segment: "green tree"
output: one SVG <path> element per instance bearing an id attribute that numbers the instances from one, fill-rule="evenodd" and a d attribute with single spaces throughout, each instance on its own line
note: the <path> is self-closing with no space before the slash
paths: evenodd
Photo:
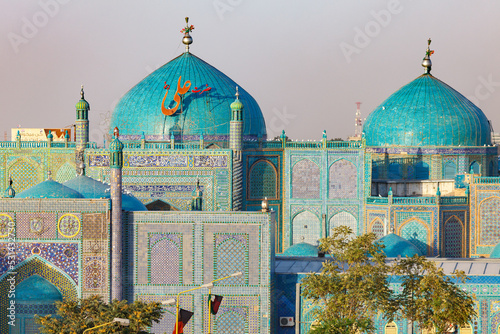
<path id="1" fill-rule="evenodd" d="M 398 311 L 399 316 L 412 322 L 412 328 L 414 321 L 418 323 L 420 328 L 431 330 L 435 327 L 436 333 L 444 333 L 449 326 L 457 324 L 462 326 L 472 321 L 477 316 L 474 307 L 474 296 L 460 289 L 458 282 L 464 283 L 467 278 L 463 271 L 457 271 L 452 275 L 446 276 L 441 268 L 437 268 L 434 262 L 428 261 L 424 256 L 416 256 L 395 261 L 392 271 L 401 281 L 402 290 L 394 296 L 393 302 Z"/>
<path id="2" fill-rule="evenodd" d="M 382 246 L 375 242 L 376 236 L 372 233 L 357 236 L 353 235 L 351 229 L 345 226 L 339 226 L 332 230 L 331 236 L 320 240 L 320 249 L 332 257 L 325 261 L 320 274 L 311 273 L 303 279 L 303 296 L 313 301 L 313 305 L 317 306 L 315 315 L 320 324 L 313 329 L 313 333 L 344 333 L 373 332 L 373 320 L 376 315 L 381 313 L 388 318 L 392 318 L 394 304 L 391 300 L 392 293 L 389 288 L 388 277 L 389 269 L 385 262 L 386 257 L 382 250 Z"/>
<path id="3" fill-rule="evenodd" d="M 114 300 L 110 303 L 105 303 L 102 297 L 94 295 L 77 301 L 60 302 L 56 302 L 56 318 L 51 315 L 35 317 L 36 322 L 41 325 L 40 333 L 47 334 L 80 334 L 86 329 L 106 323 L 110 322 L 115 318 L 122 318 L 131 320 L 129 327 L 122 327 L 115 323 L 91 331 L 91 333 L 147 333 L 146 329 L 152 326 L 153 322 L 158 322 L 164 312 L 160 303 L 154 302 L 147 303 L 139 301 L 129 304 L 125 301 Z"/>

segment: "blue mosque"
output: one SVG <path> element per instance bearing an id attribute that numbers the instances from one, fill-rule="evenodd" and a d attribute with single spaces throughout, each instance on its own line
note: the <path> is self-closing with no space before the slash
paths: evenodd
<path id="1" fill-rule="evenodd" d="M 324 258 L 318 252 L 318 242 L 336 226 L 347 225 L 357 234 L 373 232 L 385 246 L 387 257 L 426 255 L 447 273 L 462 269 L 471 279 L 460 288 L 475 294 L 477 318 L 457 333 L 500 333 L 500 183 L 497 146 L 492 144 L 491 125 L 485 113 L 457 91 L 431 74 L 433 52 L 428 48 L 422 63 L 424 73 L 393 93 L 368 115 L 359 140 L 331 141 L 324 131 L 322 141 L 290 141 L 284 129 L 280 138 L 268 139 L 265 120 L 257 102 L 244 88 L 190 51 L 192 25 L 183 29 L 184 52 L 143 79 L 125 94 L 112 113 L 110 132 L 113 138 L 105 148 L 89 141 L 89 113 L 93 112 L 82 87 L 76 106 L 75 139 L 56 140 L 50 131 L 45 141 L 25 141 L 19 132 L 15 140 L 0 142 L 0 183 L 6 189 L 0 201 L 0 333 L 39 333 L 33 316 L 55 313 L 54 301 L 66 301 L 98 294 L 109 299 L 163 301 L 178 297 L 182 308 L 195 312 L 184 333 L 308 333 L 313 322 L 314 306 L 301 296 L 301 280 L 308 272 L 320 272 Z M 207 288 L 178 294 L 214 281 L 212 293 L 224 296 L 217 316 L 210 316 Z M 376 318 L 377 333 L 409 333 L 404 319 L 391 322 Z M 162 319 L 150 329 L 152 333 L 172 333 L 176 317 L 167 311 Z M 166 306 L 166 310 L 175 313 L 175 306 Z"/>

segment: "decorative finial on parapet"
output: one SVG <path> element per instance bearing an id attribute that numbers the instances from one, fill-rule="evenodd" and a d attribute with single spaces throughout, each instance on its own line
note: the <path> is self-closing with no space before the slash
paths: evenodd
<path id="1" fill-rule="evenodd" d="M 192 25 L 189 26 L 188 21 L 189 21 L 189 17 L 187 17 L 185 18 L 186 22 L 186 27 L 181 30 L 181 33 L 184 33 L 184 36 L 182 41 L 186 46 L 186 51 L 184 52 L 189 52 L 189 45 L 192 44 L 193 40 L 189 33 L 193 30 L 194 30 L 194 26 Z"/>
<path id="2" fill-rule="evenodd" d="M 262 212 L 267 212 L 271 211 L 269 209 L 269 205 L 267 197 L 265 197 L 261 204 Z"/>
<path id="3" fill-rule="evenodd" d="M 434 52 L 434 50 L 430 50 L 431 39 L 429 37 L 428 42 L 428 46 L 427 48 L 425 57 L 423 58 L 422 65 L 425 69 L 425 74 L 430 74 L 432 65 L 432 63 L 430 59 L 430 57 Z"/>

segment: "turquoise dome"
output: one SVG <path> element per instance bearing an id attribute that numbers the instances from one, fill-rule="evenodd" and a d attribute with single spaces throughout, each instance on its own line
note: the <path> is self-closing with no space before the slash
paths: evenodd
<path id="1" fill-rule="evenodd" d="M 147 140 L 169 140 L 171 135 L 180 136 L 185 140 L 198 140 L 203 133 L 205 140 L 227 140 L 230 133 L 231 110 L 230 106 L 234 99 L 237 84 L 223 73 L 191 53 L 186 52 L 161 67 L 142 80 L 121 98 L 112 115 L 110 129 L 119 127 L 121 138 L 139 140 L 143 131 Z M 243 135 L 256 138 L 266 136 L 265 121 L 259 106 L 252 96 L 240 87 L 239 92 L 239 97 L 244 106 L 244 128 Z M 171 116 L 164 115 L 162 108 L 174 109 L 177 104 L 174 100 L 180 76 L 180 87 L 185 87 L 188 79 L 191 83 L 190 87 L 184 95 L 179 95 L 182 99 L 176 112 Z M 167 84 L 170 88 L 163 104 L 164 97 L 167 91 Z"/>
<path id="2" fill-rule="evenodd" d="M 16 198 L 84 198 L 84 196 L 78 192 L 62 184 L 52 180 L 46 180 L 16 195 Z"/>
<path id="3" fill-rule="evenodd" d="M 284 256 L 290 256 L 297 257 L 295 256 L 306 257 L 318 257 L 318 247 L 304 242 L 296 244 L 295 244 L 288 248 L 281 254 L 279 255 Z"/>
<path id="4" fill-rule="evenodd" d="M 490 255 L 490 258 L 500 258 L 500 243 L 496 245 L 493 249 L 493 250 Z"/>
<path id="5" fill-rule="evenodd" d="M 408 256 L 409 257 L 416 255 L 422 256 L 422 252 L 411 242 L 393 233 L 391 233 L 377 240 L 376 242 L 385 246 L 383 250 L 388 258 L 394 258 L 399 256 L 404 257 Z"/>
<path id="6" fill-rule="evenodd" d="M 488 120 L 482 111 L 470 101 L 458 92 L 440 80 L 429 74 L 424 74 L 417 78 L 394 93 L 371 113 L 366 120 L 363 130 L 367 146 L 482 146 L 491 144 L 491 132 Z"/>
<path id="7" fill-rule="evenodd" d="M 84 175 L 81 175 L 77 177 L 64 183 L 65 186 L 79 192 L 86 198 L 110 198 L 110 186 L 101 182 Z M 128 194 L 122 194 L 122 209 L 126 211 L 147 211 L 147 209 L 142 202 L 133 196 Z"/>

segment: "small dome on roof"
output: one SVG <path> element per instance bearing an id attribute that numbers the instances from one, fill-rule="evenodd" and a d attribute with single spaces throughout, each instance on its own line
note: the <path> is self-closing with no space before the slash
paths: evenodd
<path id="1" fill-rule="evenodd" d="M 86 198 L 110 198 L 110 186 L 106 184 L 96 180 L 84 175 L 81 175 L 77 177 L 64 183 L 65 186 L 77 191 L 82 194 Z M 147 211 L 147 209 L 142 202 L 133 196 L 128 194 L 122 194 L 122 209 L 126 211 Z"/>
<path id="2" fill-rule="evenodd" d="M 52 180 L 46 180 L 16 195 L 16 198 L 84 198 L 84 196 L 77 191 L 65 186 L 62 184 Z"/>
<path id="3" fill-rule="evenodd" d="M 498 243 L 493 249 L 493 250 L 490 255 L 490 258 L 500 258 L 500 243 Z"/>
<path id="4" fill-rule="evenodd" d="M 300 242 L 302 243 L 295 244 L 288 248 L 281 254 L 279 255 L 284 256 L 291 256 L 312 257 L 317 257 L 318 255 L 318 247 L 304 242 Z"/>
<path id="5" fill-rule="evenodd" d="M 406 256 L 411 257 L 417 255 L 421 256 L 422 254 L 420 250 L 411 242 L 393 233 L 391 233 L 376 241 L 376 242 L 385 246 L 383 250 L 387 257 L 392 258 L 399 257 L 397 256 L 406 257 Z"/>

